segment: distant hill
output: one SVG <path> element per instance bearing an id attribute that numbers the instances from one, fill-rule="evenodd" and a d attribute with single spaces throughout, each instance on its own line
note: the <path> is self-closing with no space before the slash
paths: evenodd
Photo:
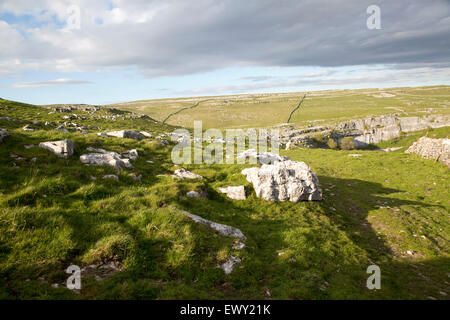
<path id="1" fill-rule="evenodd" d="M 183 108 L 191 107 L 200 101 L 208 99 L 194 108 L 185 110 L 171 117 L 166 123 L 186 127 L 193 127 L 193 120 L 203 120 L 203 128 L 227 128 L 272 126 L 281 124 L 286 122 L 290 113 L 298 103 L 305 92 L 295 93 L 276 93 L 187 98 L 133 101 L 111 105 L 120 109 L 147 114 L 157 120 L 161 121 L 171 114 Z M 391 113 L 406 113 L 410 115 L 416 115 L 431 112 L 446 114 L 450 112 L 450 86 L 430 86 L 428 87 L 346 90 L 333 90 L 309 92 L 300 109 L 292 116 L 291 123 L 303 126 L 326 122 L 347 120 L 361 117 Z"/>

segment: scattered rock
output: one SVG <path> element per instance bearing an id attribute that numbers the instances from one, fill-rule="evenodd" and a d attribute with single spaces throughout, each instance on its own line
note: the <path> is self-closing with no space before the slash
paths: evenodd
<path id="1" fill-rule="evenodd" d="M 246 247 L 244 243 L 240 242 L 233 244 L 232 248 L 236 250 L 241 250 L 245 248 Z"/>
<path id="2" fill-rule="evenodd" d="M 93 264 L 91 265 L 86 266 L 81 269 L 81 273 L 83 276 L 87 276 L 92 275 L 96 281 L 101 281 L 117 273 L 118 272 L 122 271 L 121 267 L 117 265 L 114 261 L 110 261 L 100 266 L 97 266 Z"/>
<path id="3" fill-rule="evenodd" d="M 145 131 L 141 131 L 140 133 L 147 138 L 153 138 L 155 137 L 151 134 Z"/>
<path id="4" fill-rule="evenodd" d="M 378 149 L 378 151 L 387 152 L 391 152 L 399 150 L 405 148 L 403 147 L 390 147 L 392 148 Z"/>
<path id="5" fill-rule="evenodd" d="M 138 140 L 144 139 L 146 137 L 143 134 L 135 131 L 125 130 L 121 130 L 119 131 L 107 132 L 106 135 L 109 136 L 113 137 L 126 138 Z"/>
<path id="6" fill-rule="evenodd" d="M 360 154 L 350 154 L 347 156 L 354 157 L 362 157 L 362 155 Z"/>
<path id="7" fill-rule="evenodd" d="M 287 150 L 291 150 L 293 148 L 294 144 L 292 141 L 288 141 L 286 144 L 286 145 L 285 149 Z"/>
<path id="8" fill-rule="evenodd" d="M 203 177 L 199 175 L 186 170 L 187 169 L 181 168 L 176 170 L 175 171 L 173 177 L 183 179 L 203 179 Z"/>
<path id="9" fill-rule="evenodd" d="M 33 144 L 29 144 L 31 145 L 24 145 L 25 150 L 26 149 L 30 149 L 34 147 L 36 145 Z"/>
<path id="10" fill-rule="evenodd" d="M 194 198 L 207 199 L 207 192 L 205 191 L 199 191 L 201 192 L 194 191 L 190 191 L 186 193 L 186 196 L 189 198 Z"/>
<path id="11" fill-rule="evenodd" d="M 130 159 L 134 161 L 138 159 L 138 151 L 135 149 L 131 149 L 133 150 L 129 150 L 127 153 L 123 154 L 123 156 Z"/>
<path id="12" fill-rule="evenodd" d="M 129 174 L 135 181 L 140 182 L 142 178 L 142 175 L 141 174 L 137 175 L 134 173 L 130 173 L 132 174 Z"/>
<path id="13" fill-rule="evenodd" d="M 4 138 L 8 137 L 9 135 L 6 129 L 0 129 L 0 142 L 2 142 Z"/>
<path id="14" fill-rule="evenodd" d="M 415 153 L 426 159 L 432 159 L 436 161 L 439 161 L 445 165 L 450 168 L 450 139 L 434 139 L 426 137 L 421 137 L 420 139 L 408 148 L 408 149 L 404 152 L 408 154 Z"/>
<path id="15" fill-rule="evenodd" d="M 59 140 L 61 141 L 43 142 L 39 143 L 39 147 L 46 149 L 52 152 L 57 156 L 66 158 L 74 154 L 75 143 L 73 141 L 69 140 Z"/>
<path id="16" fill-rule="evenodd" d="M 241 259 L 237 257 L 231 256 L 226 262 L 219 266 L 224 270 L 225 274 L 229 274 L 232 272 L 236 265 L 240 263 L 241 261 Z"/>
<path id="17" fill-rule="evenodd" d="M 36 130 L 29 125 L 25 125 L 22 129 L 25 131 L 34 131 Z"/>
<path id="18" fill-rule="evenodd" d="M 67 133 L 69 131 L 63 126 L 62 125 L 58 126 L 55 130 L 56 130 Z"/>
<path id="19" fill-rule="evenodd" d="M 160 141 L 159 139 L 159 144 L 164 145 L 169 145 L 169 141 L 165 140 L 166 139 L 161 139 Z"/>
<path id="20" fill-rule="evenodd" d="M 116 175 L 111 174 L 109 175 L 105 175 L 104 174 L 103 179 L 113 179 L 117 181 L 119 181 L 119 177 Z"/>
<path id="21" fill-rule="evenodd" d="M 242 232 L 242 231 L 236 228 L 227 225 L 221 224 L 207 220 L 203 218 L 185 211 L 181 211 L 182 213 L 192 219 L 194 222 L 204 224 L 215 230 L 221 234 L 221 235 L 233 237 L 238 238 L 244 240 L 246 240 L 246 238 Z"/>
<path id="22" fill-rule="evenodd" d="M 258 152 L 254 149 L 250 149 L 243 152 L 236 157 L 239 159 L 245 159 L 243 160 L 249 159 L 250 161 L 254 161 L 255 163 L 266 164 L 273 164 L 277 162 L 280 162 L 289 160 L 289 158 L 285 156 L 281 156 L 277 154 L 269 152 Z"/>
<path id="23" fill-rule="evenodd" d="M 219 190 L 220 192 L 225 194 L 230 198 L 236 200 L 244 200 L 246 199 L 245 190 L 244 186 L 228 186 L 230 187 L 223 188 L 219 188 Z"/>
<path id="24" fill-rule="evenodd" d="M 147 160 L 146 162 L 152 164 L 155 162 L 151 160 Z"/>
<path id="25" fill-rule="evenodd" d="M 247 180 L 253 184 L 257 197 L 270 201 L 284 201 L 288 200 L 292 202 L 297 202 L 301 200 L 322 200 L 322 191 L 319 187 L 319 182 L 316 174 L 312 172 L 310 168 L 306 163 L 289 160 L 270 165 L 264 164 L 260 168 L 255 167 L 242 170 L 242 174 L 246 176 Z"/>

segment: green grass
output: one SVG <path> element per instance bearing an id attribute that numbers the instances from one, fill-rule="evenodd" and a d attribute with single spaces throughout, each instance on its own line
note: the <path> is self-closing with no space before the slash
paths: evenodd
<path id="1" fill-rule="evenodd" d="M 34 132 L 25 132 L 20 129 L 26 121 L 18 123 L 0 120 L 0 128 L 7 128 L 11 135 L 0 144 L 0 299 L 267 299 L 266 290 L 275 299 L 426 299 L 430 296 L 439 299 L 448 299 L 448 290 L 450 219 L 450 171 L 440 163 L 403 153 L 404 149 L 388 153 L 370 150 L 351 151 L 318 149 L 283 150 L 282 154 L 309 164 L 318 175 L 325 196 L 322 202 L 278 203 L 265 201 L 256 197 L 250 185 L 239 172 L 250 165 L 193 165 L 186 168 L 203 176 L 205 180 L 180 181 L 163 175 L 176 169 L 170 159 L 171 146 L 162 146 L 151 140 L 136 141 L 127 139 L 101 138 L 94 134 L 62 133 L 44 128 Z M 78 158 L 90 146 L 121 152 L 135 147 L 141 156 L 133 164 L 136 169 L 120 172 L 118 182 L 100 179 L 104 174 L 117 174 L 112 168 L 84 166 Z M 53 288 L 51 284 L 64 282 L 68 275 L 63 271 L 70 265 L 100 264 L 112 260 L 119 262 L 124 270 L 103 281 L 95 281 L 92 277 L 82 278 L 82 291 L 76 294 L 63 287 Z M 196 224 L 181 214 L 182 209 L 211 220 L 240 228 L 247 237 L 246 248 L 240 252 L 232 249 L 233 239 L 221 236 L 205 226 Z M 69 137 L 77 143 L 76 153 L 68 159 L 59 158 L 41 148 L 24 149 L 23 145 Z M 38 107 L 0 101 L 0 116 L 40 120 L 64 115 L 48 115 Z M 122 123 L 98 122 L 99 126 L 164 132 L 171 129 L 149 121 L 141 123 L 126 120 Z M 449 136 L 449 127 L 425 132 L 414 133 L 390 142 L 383 142 L 380 147 L 407 146 L 424 134 L 434 137 Z M 217 187 L 245 184 L 249 197 L 244 201 L 234 201 L 217 192 Z M 381 290 L 371 291 L 366 288 L 366 269 L 372 263 L 381 267 Z M 216 267 L 231 255 L 242 257 L 242 261 L 229 276 Z M 208 190 L 209 200 L 185 198 L 185 193 L 191 190 Z M 133 171 L 144 176 L 139 184 L 127 175 Z M 11 152 L 26 159 L 20 161 L 10 158 Z M 360 158 L 348 157 L 353 153 L 363 154 Z M 35 163 L 28 161 L 33 157 L 38 157 Z M 405 251 L 415 251 L 412 257 Z"/>
<path id="2" fill-rule="evenodd" d="M 194 109 L 186 110 L 175 115 L 168 120 L 169 124 L 187 127 L 193 127 L 194 120 L 202 120 L 204 128 L 264 127 L 278 125 L 286 122 L 290 113 L 298 103 L 305 92 L 291 93 L 259 94 L 226 96 L 134 101 L 113 105 L 118 108 L 147 114 L 155 119 L 162 121 L 170 114 L 183 108 L 189 107 L 202 100 L 211 98 Z M 433 87 L 401 88 L 321 91 L 309 92 L 300 109 L 294 113 L 290 123 L 300 126 L 324 124 L 369 116 L 375 116 L 390 113 L 398 113 L 402 115 L 422 115 L 432 113 L 449 114 L 450 86 L 435 86 Z M 382 93 L 392 95 L 383 97 Z"/>

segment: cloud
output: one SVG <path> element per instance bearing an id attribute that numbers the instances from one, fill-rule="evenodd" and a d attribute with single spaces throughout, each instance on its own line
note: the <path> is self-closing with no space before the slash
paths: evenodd
<path id="1" fill-rule="evenodd" d="M 283 88 L 290 88 L 294 91 L 304 91 L 309 87 L 326 87 L 335 88 L 343 84 L 347 85 L 369 86 L 374 83 L 383 84 L 384 87 L 389 86 L 395 86 L 399 84 L 414 83 L 418 81 L 424 83 L 431 81 L 430 83 L 441 81 L 444 82 L 450 78 L 450 68 L 434 68 L 434 64 L 428 65 L 421 64 L 414 66 L 410 65 L 409 68 L 396 68 L 396 65 L 388 66 L 384 68 L 375 68 L 368 70 L 360 70 L 357 72 L 343 72 L 334 71 L 330 73 L 326 72 L 322 75 L 334 75 L 332 76 L 312 76 L 308 77 L 302 76 L 291 77 L 291 76 L 273 78 L 269 81 L 264 81 L 221 86 L 212 86 L 181 91 L 172 93 L 175 95 L 185 96 L 206 95 L 246 92 L 268 91 Z"/>
<path id="2" fill-rule="evenodd" d="M 60 78 L 62 79 L 50 80 L 51 81 L 34 82 L 20 83 L 12 84 L 11 87 L 16 88 L 36 88 L 40 87 L 57 86 L 63 85 L 82 84 L 87 84 L 91 83 L 90 81 L 78 80 L 68 79 Z"/>
<path id="3" fill-rule="evenodd" d="M 250 0 L 246 1 L 206 0 L 183 2 L 172 0 L 122 0 L 100 1 L 76 0 L 36 0 L 31 2 L 23 0 L 1 0 L 0 13 L 11 13 L 17 16 L 30 15 L 40 22 L 39 27 L 0 21 L 0 64 L 16 58 L 29 64 L 38 64 L 41 71 L 91 71 L 99 69 L 136 68 L 148 77 L 182 75 L 211 71 L 223 68 L 245 66 L 281 67 L 298 66 L 316 66 L 328 68 L 355 65 L 406 64 L 429 63 L 441 64 L 450 62 L 450 3 L 445 0 L 402 0 L 398 1 L 384 0 L 376 1 L 381 9 L 381 30 L 369 30 L 366 26 L 367 8 L 374 0 L 350 0 L 343 2 L 324 0 L 309 1 L 287 0 Z M 73 30 L 67 28 L 67 8 L 73 4 L 78 5 L 81 13 L 81 28 Z M 318 77 L 323 75 L 310 74 L 303 77 Z M 16 70 L 23 70 L 18 64 Z"/>

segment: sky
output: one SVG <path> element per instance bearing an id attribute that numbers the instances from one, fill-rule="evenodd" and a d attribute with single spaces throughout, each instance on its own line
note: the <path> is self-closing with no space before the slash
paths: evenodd
<path id="1" fill-rule="evenodd" d="M 188 0 L 0 0 L 0 98 L 37 104 L 70 103 L 104 104 L 147 99 L 253 93 L 286 92 L 338 89 L 377 88 L 450 84 L 450 0 L 389 0 L 385 1 L 365 0 Z"/>

